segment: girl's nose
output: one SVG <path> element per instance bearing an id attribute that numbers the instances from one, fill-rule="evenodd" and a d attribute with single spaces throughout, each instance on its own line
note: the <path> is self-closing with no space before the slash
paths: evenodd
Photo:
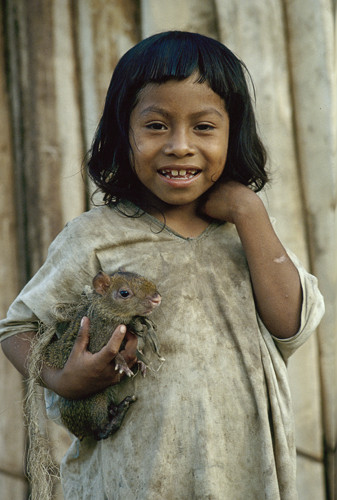
<path id="1" fill-rule="evenodd" d="M 167 142 L 164 147 L 164 153 L 167 155 L 173 155 L 177 157 L 183 157 L 189 155 L 194 155 L 195 149 L 190 136 L 187 131 L 183 130 L 177 130 L 169 136 Z"/>

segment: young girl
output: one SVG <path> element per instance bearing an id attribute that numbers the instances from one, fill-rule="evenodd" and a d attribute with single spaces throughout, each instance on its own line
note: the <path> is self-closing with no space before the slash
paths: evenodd
<path id="1" fill-rule="evenodd" d="M 15 300 L 1 326 L 4 352 L 17 368 L 26 376 L 28 348 L 40 321 L 47 323 L 53 303 L 74 301 L 100 269 L 110 274 L 121 267 L 144 275 L 156 283 L 162 296 L 162 305 L 152 316 L 157 324 L 162 354 L 167 360 L 157 374 L 120 382 L 120 387 L 128 395 L 131 383 L 139 400 L 130 409 L 120 430 L 106 440 L 75 439 L 62 463 L 61 473 L 65 499 L 179 500 L 183 499 L 288 500 L 296 499 L 293 421 L 285 361 L 311 335 L 323 313 L 323 302 L 315 280 L 279 242 L 257 192 L 267 181 L 265 151 L 257 135 L 255 120 L 245 77 L 245 67 L 222 43 L 194 33 L 170 32 L 149 37 L 127 52 L 116 67 L 108 91 L 104 110 L 88 159 L 89 174 L 104 194 L 105 206 L 96 207 L 69 223 L 51 246 L 46 263 Z M 83 318 L 77 341 L 63 370 L 43 368 L 42 378 L 47 390 L 47 408 L 55 414 L 55 393 L 68 398 L 81 398 L 121 381 L 113 363 L 127 329 L 120 324 L 104 349 L 93 355 L 87 349 L 90 330 L 89 318 Z M 130 367 L 135 363 L 135 339 L 130 333 L 123 353 Z"/>

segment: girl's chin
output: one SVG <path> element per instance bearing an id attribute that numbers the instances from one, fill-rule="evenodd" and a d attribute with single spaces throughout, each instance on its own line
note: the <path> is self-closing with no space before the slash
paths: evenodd
<path id="1" fill-rule="evenodd" d="M 180 208 L 181 210 L 188 209 L 186 210 L 196 209 L 199 203 L 200 196 L 196 195 L 195 196 L 191 193 L 187 193 L 179 192 L 178 190 L 171 193 L 161 193 L 159 190 L 155 193 L 144 186 L 144 192 L 142 198 L 144 201 L 141 208 L 145 209 L 149 213 L 158 211 L 162 213 L 169 209 Z"/>
<path id="2" fill-rule="evenodd" d="M 160 203 L 152 206 L 153 210 L 152 215 L 160 213 L 163 214 L 170 212 L 178 211 L 181 215 L 186 212 L 187 213 L 193 214 L 197 213 L 198 209 L 198 200 L 193 201 L 177 200 L 171 201 L 169 200 L 165 201 L 160 199 Z"/>

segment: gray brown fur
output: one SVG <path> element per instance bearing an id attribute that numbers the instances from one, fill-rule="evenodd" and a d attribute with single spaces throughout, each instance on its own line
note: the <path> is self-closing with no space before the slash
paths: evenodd
<path id="1" fill-rule="evenodd" d="M 52 334 L 50 328 L 54 330 L 53 340 L 43 349 L 42 359 L 47 365 L 58 368 L 63 368 L 71 352 L 79 330 L 82 317 L 87 316 L 90 320 L 90 340 L 88 348 L 92 353 L 98 352 L 106 345 L 116 327 L 120 324 L 126 324 L 129 330 L 137 334 L 138 338 L 138 357 L 144 361 L 142 350 L 146 343 L 159 355 L 157 340 L 154 324 L 146 317 L 160 302 L 160 296 L 155 285 L 141 276 L 134 273 L 124 272 L 118 272 L 110 276 L 101 272 L 93 279 L 93 290 L 89 289 L 81 297 L 77 304 L 60 304 L 55 311 L 55 322 L 53 326 L 49 328 L 48 337 Z M 84 399 L 76 400 L 70 400 L 60 397 L 59 406 L 61 417 L 64 424 L 72 433 L 81 439 L 86 436 L 90 436 L 97 440 L 104 439 L 118 430 L 131 403 L 136 399 L 130 395 L 121 402 L 116 401 L 116 386 L 112 386 L 99 393 Z M 126 297 L 122 297 L 121 292 L 125 295 L 130 294 Z"/>

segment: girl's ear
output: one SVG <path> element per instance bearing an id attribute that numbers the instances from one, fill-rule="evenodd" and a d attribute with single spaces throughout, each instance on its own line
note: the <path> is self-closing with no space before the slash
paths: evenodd
<path id="1" fill-rule="evenodd" d="M 134 162 L 134 156 L 133 151 L 130 145 L 129 150 L 128 156 L 130 167 L 133 173 L 135 173 Z M 129 135 L 135 136 L 134 135 L 134 133 L 132 129 L 130 127 Z"/>
<path id="2" fill-rule="evenodd" d="M 105 295 L 107 292 L 111 283 L 111 280 L 110 276 L 102 271 L 101 271 L 94 277 L 93 282 L 93 287 L 96 292 L 101 295 Z"/>

